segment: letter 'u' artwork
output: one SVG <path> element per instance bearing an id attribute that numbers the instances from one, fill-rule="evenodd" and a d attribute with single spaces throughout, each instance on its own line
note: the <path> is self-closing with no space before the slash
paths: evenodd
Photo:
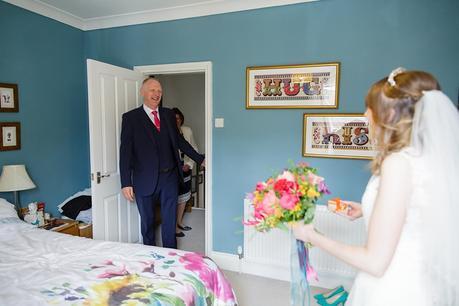
<path id="1" fill-rule="evenodd" d="M 339 70 L 341 64 L 337 63 L 308 64 L 300 65 L 247 67 L 246 72 L 246 109 L 289 108 L 338 108 Z"/>

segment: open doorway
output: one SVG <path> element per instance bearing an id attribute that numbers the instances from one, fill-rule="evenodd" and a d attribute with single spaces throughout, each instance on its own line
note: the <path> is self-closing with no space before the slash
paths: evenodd
<path id="1" fill-rule="evenodd" d="M 193 167 L 191 190 L 192 188 L 191 211 L 184 213 L 184 223 L 193 229 L 189 231 L 184 231 L 185 237 L 177 237 L 177 244 L 179 249 L 204 253 L 209 256 L 212 250 L 211 219 L 212 206 L 211 201 L 212 155 L 211 151 L 212 145 L 212 107 L 211 62 L 199 62 L 195 63 L 188 63 L 142 66 L 133 67 L 137 70 L 145 75 L 153 75 L 160 80 L 163 88 L 163 106 L 169 108 L 178 107 L 185 117 L 185 125 L 191 128 L 199 152 L 206 155 L 206 171 L 200 171 L 198 166 Z"/>
<path id="2" fill-rule="evenodd" d="M 165 74 L 154 76 L 162 83 L 163 93 L 163 97 L 162 102 L 163 106 L 172 109 L 176 109 L 182 119 L 182 126 L 180 127 L 184 134 L 185 139 L 194 146 L 197 151 L 201 153 L 205 153 L 205 75 L 202 71 L 197 73 Z M 178 210 L 184 214 L 177 214 L 178 226 L 182 227 L 177 229 L 177 245 L 178 249 L 201 253 L 205 253 L 205 170 L 185 156 L 183 158 L 186 165 L 191 167 L 189 176 L 184 171 L 185 188 L 179 196 L 179 205 Z"/>

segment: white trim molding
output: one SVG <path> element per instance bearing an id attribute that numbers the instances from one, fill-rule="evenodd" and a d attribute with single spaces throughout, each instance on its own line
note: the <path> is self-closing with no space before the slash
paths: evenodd
<path id="1" fill-rule="evenodd" d="M 212 63 L 208 61 L 203 62 L 198 62 L 180 63 L 153 65 L 141 66 L 135 66 L 133 70 L 143 73 L 144 75 L 159 74 L 180 74 L 202 72 L 205 74 L 205 155 L 206 176 L 205 181 L 205 251 L 206 255 L 211 254 L 213 249 L 212 234 L 212 155 L 212 120 L 213 116 L 212 83 Z"/>
<path id="2" fill-rule="evenodd" d="M 39 1 L 27 0 L 3 0 L 3 1 L 22 8 L 38 14 L 68 25 L 78 29 L 85 30 L 86 27 L 84 19 L 71 14 L 67 12 Z"/>
<path id="3" fill-rule="evenodd" d="M 83 18 L 37 0 L 4 0 L 4 1 L 71 26 L 85 31 L 149 23 L 198 17 L 235 12 L 265 8 L 318 1 L 320 0 L 218 0 L 197 2 L 193 4 L 169 7 L 116 15 L 104 16 L 93 18 Z"/>

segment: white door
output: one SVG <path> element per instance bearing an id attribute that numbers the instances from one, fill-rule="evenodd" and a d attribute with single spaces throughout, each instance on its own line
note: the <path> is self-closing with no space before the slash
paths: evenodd
<path id="1" fill-rule="evenodd" d="M 139 217 L 136 205 L 125 200 L 120 189 L 119 152 L 122 114 L 142 104 L 139 91 L 144 75 L 138 72 L 88 59 L 87 63 L 88 83 L 88 101 L 90 145 L 93 233 L 94 239 L 127 242 L 140 242 L 139 227 Z"/>

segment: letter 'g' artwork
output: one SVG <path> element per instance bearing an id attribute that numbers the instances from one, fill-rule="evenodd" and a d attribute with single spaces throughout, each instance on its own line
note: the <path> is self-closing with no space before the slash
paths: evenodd
<path id="1" fill-rule="evenodd" d="M 369 128 L 368 121 L 364 115 L 360 114 L 304 114 L 303 125 L 303 156 L 317 157 L 340 158 L 365 159 L 372 159 L 376 154 L 373 148 Z"/>
<path id="2" fill-rule="evenodd" d="M 338 108 L 339 72 L 339 63 L 323 63 L 321 64 L 312 64 L 281 66 L 271 66 L 249 67 L 246 70 L 246 109 L 269 108 Z"/>

